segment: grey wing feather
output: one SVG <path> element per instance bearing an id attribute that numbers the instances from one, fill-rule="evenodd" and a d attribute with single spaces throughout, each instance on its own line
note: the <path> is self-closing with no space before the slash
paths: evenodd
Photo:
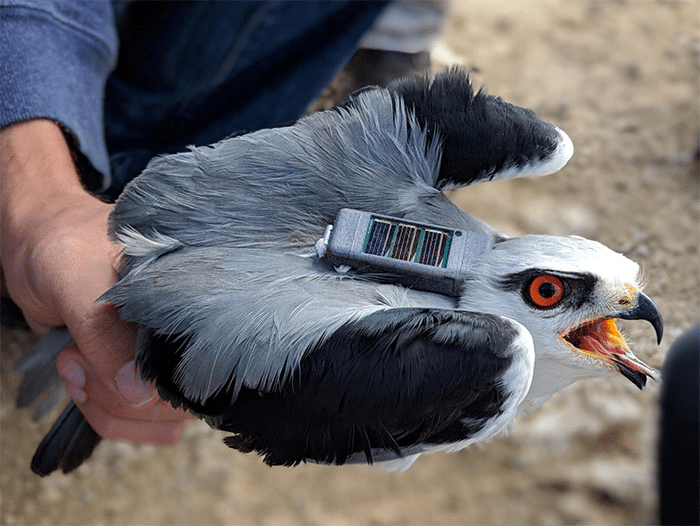
<path id="1" fill-rule="evenodd" d="M 76 344 L 68 329 L 63 329 L 50 332 L 39 340 L 17 364 L 16 370 L 24 374 L 17 397 L 17 406 L 21 408 L 32 406 L 32 419 L 39 422 L 45 417 L 66 398 L 62 380 L 56 369 L 56 358 L 65 347 Z"/>
<path id="2" fill-rule="evenodd" d="M 64 383 L 56 369 L 56 358 L 65 347 L 76 344 L 68 329 L 60 329 L 51 332 L 41 338 L 17 364 L 16 370 L 24 374 L 17 398 L 17 407 L 32 407 L 32 420 L 39 421 L 49 415 L 67 396 L 63 387 Z M 60 468 L 65 473 L 71 472 L 90 456 L 102 438 L 94 431 L 75 404 L 71 400 L 38 446 L 31 463 L 31 469 L 40 476 L 45 476 Z"/>
<path id="3" fill-rule="evenodd" d="M 125 320 L 137 322 L 161 335 L 182 335 L 190 338 L 174 379 L 188 399 L 201 402 L 232 382 L 234 393 L 242 386 L 257 389 L 270 390 L 288 377 L 307 351 L 345 323 L 381 309 L 397 306 L 414 306 L 427 303 L 435 307 L 455 308 L 453 300 L 440 296 L 364 281 L 345 278 L 315 259 L 260 249 L 230 249 L 222 247 L 180 248 L 125 276 L 105 294 L 104 299 L 120 306 L 120 314 Z M 137 354 L 149 350 L 137 348 Z"/>

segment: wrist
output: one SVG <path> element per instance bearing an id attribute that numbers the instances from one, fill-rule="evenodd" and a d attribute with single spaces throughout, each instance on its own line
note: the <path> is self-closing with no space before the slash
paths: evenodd
<path id="1" fill-rule="evenodd" d="M 27 210 L 40 209 L 44 201 L 49 201 L 57 194 L 84 192 L 65 139 L 59 126 L 55 122 L 45 119 L 34 119 L 26 121 L 18 122 L 0 130 L 0 211 L 13 215 L 29 215 Z"/>

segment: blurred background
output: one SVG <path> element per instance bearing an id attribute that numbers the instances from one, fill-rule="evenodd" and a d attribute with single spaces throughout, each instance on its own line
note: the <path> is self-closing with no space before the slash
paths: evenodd
<path id="1" fill-rule="evenodd" d="M 660 384 L 652 382 L 642 393 L 622 377 L 583 381 L 559 393 L 539 410 L 519 417 L 504 436 L 458 453 L 424 455 L 406 472 L 387 473 L 378 468 L 305 466 L 268 468 L 256 455 L 236 453 L 221 442 L 222 435 L 199 423 L 192 425 L 185 439 L 172 449 L 103 442 L 90 461 L 68 477 L 58 473 L 41 480 L 29 470 L 30 458 L 50 423 L 35 424 L 13 405 L 20 378 L 12 372 L 15 363 L 37 339 L 23 330 L 2 325 L 0 423 L 0 524 L 7 526 L 30 524 L 174 524 L 612 524 L 657 524 L 656 452 Z M 656 301 L 667 323 L 664 341 L 657 347 L 651 325 L 621 323 L 635 354 L 660 370 L 670 343 L 700 318 L 700 198 L 698 164 L 700 85 L 700 2 L 693 0 L 517 0 L 512 2 L 452 1 L 442 36 L 431 51 L 434 71 L 456 63 L 470 70 L 474 85 L 518 105 L 530 108 L 568 132 L 577 149 L 571 162 L 558 174 L 545 178 L 488 183 L 459 191 L 451 196 L 462 208 L 509 234 L 575 234 L 595 239 L 639 262 L 644 268 L 647 293 Z"/>

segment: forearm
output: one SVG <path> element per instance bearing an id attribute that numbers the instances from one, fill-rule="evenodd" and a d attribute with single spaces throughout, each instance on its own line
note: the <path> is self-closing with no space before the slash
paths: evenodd
<path id="1" fill-rule="evenodd" d="M 64 195 L 83 192 L 78 176 L 75 170 L 69 150 L 59 126 L 50 120 L 42 119 L 34 119 L 17 123 L 0 130 L 0 219 L 2 223 L 2 253 L 12 249 L 9 238 L 16 232 L 25 229 L 28 223 L 33 223 L 46 206 L 57 201 Z"/>

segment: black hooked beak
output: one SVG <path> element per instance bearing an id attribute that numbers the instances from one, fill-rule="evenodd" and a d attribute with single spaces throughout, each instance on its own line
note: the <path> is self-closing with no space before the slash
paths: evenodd
<path id="1" fill-rule="evenodd" d="M 651 323 L 655 331 L 657 338 L 657 344 L 661 342 L 663 334 L 663 319 L 655 303 L 646 295 L 640 292 L 637 296 L 636 304 L 630 309 L 616 314 L 615 317 L 622 319 L 633 320 L 645 320 Z"/>

